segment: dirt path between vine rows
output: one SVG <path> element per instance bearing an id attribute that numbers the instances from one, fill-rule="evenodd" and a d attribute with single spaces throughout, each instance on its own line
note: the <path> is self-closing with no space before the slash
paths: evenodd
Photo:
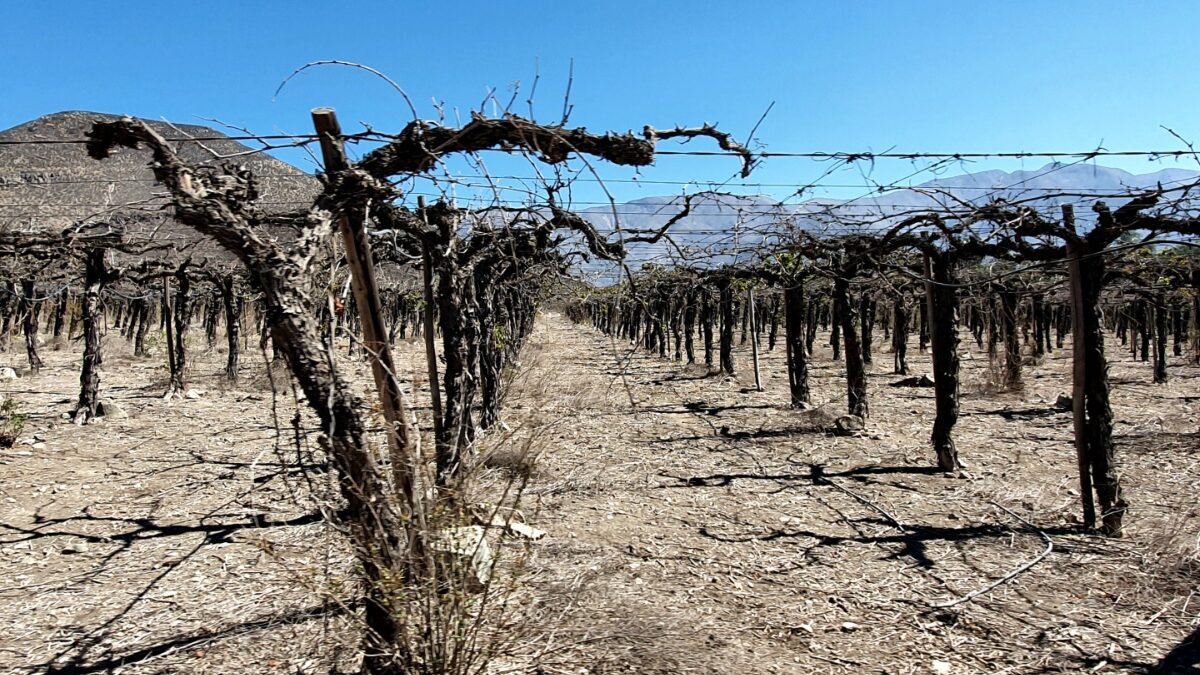
<path id="1" fill-rule="evenodd" d="M 1134 505 L 1126 539 L 1110 540 L 1078 533 L 1078 496 L 1070 414 L 1054 409 L 1055 396 L 1069 387 L 1069 352 L 1059 351 L 1027 372 L 1022 394 L 991 392 L 986 354 L 965 358 L 963 412 L 956 437 L 967 472 L 956 478 L 933 471 L 928 439 L 933 416 L 932 389 L 890 387 L 892 355 L 878 353 L 870 370 L 871 414 L 865 435 L 845 439 L 813 428 L 844 412 L 844 379 L 827 348 L 817 348 L 812 375 L 815 412 L 788 409 L 782 347 L 763 353 L 764 392 L 754 392 L 748 346 L 740 348 L 738 379 L 709 375 L 702 369 L 644 353 L 550 314 L 532 340 L 530 382 L 544 383 L 535 397 L 541 414 L 552 416 L 548 401 L 562 409 L 555 436 L 545 447 L 533 492 L 543 495 L 541 522 L 552 534 L 543 546 L 544 566 L 562 578 L 584 579 L 580 608 L 591 635 L 611 632 L 610 648 L 581 651 L 615 660 L 635 672 L 850 672 L 929 673 L 1141 672 L 1200 659 L 1184 642 L 1198 625 L 1196 549 L 1199 519 L 1192 493 L 1200 451 L 1196 417 L 1200 370 L 1173 363 L 1174 380 L 1167 386 L 1150 385 L 1150 367 L 1113 348 L 1114 409 L 1125 484 Z M 1051 541 L 1054 551 L 1012 583 L 952 608 L 933 608 L 983 588 L 1044 551 Z M 915 372 L 929 372 L 927 354 L 913 357 Z"/>
<path id="2" fill-rule="evenodd" d="M 1069 415 L 1053 408 L 1056 395 L 1069 387 L 1069 352 L 1059 351 L 1028 369 L 1022 393 L 993 392 L 987 357 L 965 342 L 964 399 L 957 440 L 967 472 L 951 477 L 930 470 L 931 389 L 891 387 L 891 354 L 878 353 L 870 371 L 871 418 L 860 437 L 840 437 L 821 430 L 844 408 L 841 368 L 820 345 L 813 359 L 814 412 L 788 408 L 782 350 L 763 347 L 764 392 L 753 391 L 747 346 L 739 346 L 737 379 L 641 352 L 545 311 L 523 355 L 502 414 L 515 444 L 527 443 L 537 457 L 521 511 L 548 536 L 534 543 L 507 540 L 499 545 L 528 563 L 519 579 L 523 625 L 517 653 L 495 665 L 542 673 L 893 673 L 1196 672 L 1197 565 L 1200 369 L 1174 356 L 1168 385 L 1151 385 L 1151 369 L 1112 344 L 1114 401 L 1123 478 L 1132 506 L 1124 540 L 1080 534 Z M 0 672 L 125 673 L 322 673 L 352 664 L 356 643 L 351 565 L 339 535 L 322 523 L 316 499 L 330 487 L 306 421 L 280 372 L 273 395 L 261 358 L 246 358 L 246 375 L 237 387 L 221 385 L 222 349 L 196 346 L 192 382 L 197 398 L 163 402 L 166 379 L 159 355 L 135 360 L 113 332 L 107 340 L 104 393 L 129 415 L 81 428 L 62 420 L 78 388 L 78 354 L 46 347 L 43 373 L 0 385 L 29 417 L 19 445 L 0 452 Z M 417 403 L 427 400 L 421 345 L 410 340 L 397 348 Z M 1015 580 L 952 608 L 935 608 L 980 590 L 1045 552 L 1048 537 L 1054 549 Z M 367 371 L 343 352 L 343 367 L 365 388 Z M 19 367 L 24 356 L 13 342 L 0 364 Z M 912 346 L 914 371 L 928 373 L 928 358 Z M 494 448 L 501 434 L 483 437 Z"/>

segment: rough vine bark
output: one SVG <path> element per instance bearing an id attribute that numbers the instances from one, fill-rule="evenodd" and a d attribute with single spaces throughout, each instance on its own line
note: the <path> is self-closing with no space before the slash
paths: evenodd
<path id="1" fill-rule="evenodd" d="M 1168 381 L 1167 364 L 1168 318 L 1169 311 L 1164 294 L 1158 293 L 1155 299 L 1153 307 L 1155 318 L 1155 344 L 1154 359 L 1153 382 L 1157 384 L 1164 384 Z"/>
<path id="2" fill-rule="evenodd" d="M 70 295 L 68 291 L 64 289 L 56 304 L 52 335 L 55 340 L 55 349 L 61 348 L 61 339 L 63 334 Z"/>
<path id="3" fill-rule="evenodd" d="M 714 365 L 714 334 L 713 325 L 715 321 L 711 297 L 707 289 L 700 289 L 701 309 L 701 319 L 704 355 L 704 363 L 707 368 L 711 369 Z"/>
<path id="4" fill-rule="evenodd" d="M 1082 257 L 1089 250 L 1081 246 L 1076 250 L 1079 299 L 1076 306 L 1080 310 L 1075 338 L 1079 343 L 1076 354 L 1082 361 L 1075 372 L 1083 379 L 1082 386 L 1077 388 L 1082 395 L 1074 398 L 1075 414 L 1081 425 L 1076 431 L 1081 454 L 1082 470 L 1093 487 L 1100 502 L 1102 527 L 1108 535 L 1117 536 L 1121 535 L 1124 514 L 1128 506 L 1123 496 L 1115 460 L 1115 447 L 1112 436 L 1113 425 L 1107 362 L 1104 351 L 1101 299 L 1105 269 L 1104 258 L 1098 255 Z M 1086 508 L 1090 495 L 1084 513 L 1085 527 L 1095 527 L 1096 514 Z"/>
<path id="5" fill-rule="evenodd" d="M 875 302 L 868 292 L 864 291 L 860 299 L 860 338 L 863 362 L 867 364 L 873 363 L 872 347 L 874 322 Z"/>
<path id="6" fill-rule="evenodd" d="M 21 299 L 22 326 L 28 361 L 32 373 L 36 375 L 44 364 L 37 350 L 39 301 L 38 301 L 35 282 L 33 278 L 26 278 L 21 281 L 22 292 Z"/>
<path id="7" fill-rule="evenodd" d="M 238 291 L 235 276 L 226 274 L 219 282 L 219 288 L 225 313 L 227 345 L 228 349 L 225 376 L 231 382 L 236 382 L 238 378 L 240 348 L 241 318 L 243 307 L 243 300 Z"/>
<path id="8" fill-rule="evenodd" d="M 734 326 L 735 319 L 734 302 L 732 282 L 726 279 L 720 279 L 717 284 L 719 290 L 721 323 L 720 332 L 720 370 L 728 375 L 735 375 L 735 363 L 733 358 Z"/>
<path id="9" fill-rule="evenodd" d="M 186 388 L 187 354 L 187 336 L 190 323 L 191 303 L 190 280 L 184 264 L 175 273 L 176 286 L 172 311 L 173 328 L 169 348 L 173 356 L 170 362 L 170 378 L 166 397 L 182 396 Z"/>
<path id="10" fill-rule="evenodd" d="M 847 394 L 847 408 L 850 414 L 866 418 L 869 413 L 864 360 L 857 327 L 858 312 L 849 295 L 849 278 L 853 274 L 839 274 L 834 280 L 834 296 L 844 347 Z"/>
<path id="11" fill-rule="evenodd" d="M 899 293 L 894 301 L 893 310 L 893 321 L 892 344 L 894 365 L 893 374 L 905 375 L 909 373 L 907 358 L 907 346 L 909 335 L 910 312 L 903 293 Z"/>
<path id="12" fill-rule="evenodd" d="M 85 260 L 85 284 L 81 302 L 84 344 L 84 351 L 80 382 L 81 390 L 74 417 L 75 424 L 84 424 L 96 418 L 99 399 L 99 369 L 101 358 L 101 339 L 99 330 L 100 308 L 100 295 L 104 287 L 112 278 L 106 264 L 106 250 L 101 248 L 94 248 L 87 252 Z"/>
<path id="13" fill-rule="evenodd" d="M 944 471 L 953 471 L 959 467 L 957 450 L 953 437 L 953 429 L 957 421 L 959 411 L 958 302 L 951 263 L 947 256 L 934 254 L 927 257 L 927 299 L 928 315 L 933 318 L 930 332 L 934 375 L 936 412 L 931 439 L 937 458 L 938 467 Z"/>
<path id="14" fill-rule="evenodd" d="M 1019 389 L 1023 386 L 1022 375 L 1021 350 L 1017 325 L 1017 301 L 1015 292 L 1010 289 L 1001 289 L 999 295 L 1001 302 L 1000 311 L 1005 349 L 1004 354 L 1004 386 L 1008 389 Z"/>
<path id="15" fill-rule="evenodd" d="M 150 306 L 146 299 L 142 298 L 137 301 L 141 309 L 140 310 L 138 319 L 134 334 L 134 356 L 139 358 L 146 357 L 147 353 L 145 349 L 145 336 L 148 330 L 150 323 Z"/>
<path id="16" fill-rule="evenodd" d="M 784 289 L 785 337 L 790 399 L 793 407 L 800 407 L 810 402 L 810 388 L 809 390 L 805 322 L 806 312 L 803 283 L 799 280 Z"/>
<path id="17" fill-rule="evenodd" d="M 685 304 L 683 312 L 684 347 L 688 364 L 693 364 L 696 360 L 694 338 L 697 311 L 696 302 L 696 294 L 690 290 L 685 296 L 684 300 Z"/>

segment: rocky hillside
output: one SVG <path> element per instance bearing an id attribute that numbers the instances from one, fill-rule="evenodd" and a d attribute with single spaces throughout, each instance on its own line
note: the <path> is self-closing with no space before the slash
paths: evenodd
<path id="1" fill-rule="evenodd" d="M 141 222 L 135 234 L 157 241 L 176 239 L 183 243 L 194 242 L 198 235 L 172 221 L 163 189 L 156 184 L 148 168 L 148 151 L 124 151 L 102 162 L 89 158 L 84 145 L 82 141 L 94 122 L 117 119 L 116 115 L 78 111 L 54 113 L 0 132 L 0 230 L 39 231 L 60 230 L 82 222 L 98 222 L 133 215 Z M 262 153 L 248 153 L 253 148 L 227 138 L 226 134 L 206 126 L 174 124 L 147 120 L 148 124 L 165 137 L 175 139 L 192 137 L 218 140 L 182 141 L 177 145 L 181 155 L 192 163 L 213 165 L 227 163 L 248 166 L 259 178 L 263 204 L 269 209 L 283 211 L 304 207 L 319 190 L 317 179 L 288 164 Z"/>

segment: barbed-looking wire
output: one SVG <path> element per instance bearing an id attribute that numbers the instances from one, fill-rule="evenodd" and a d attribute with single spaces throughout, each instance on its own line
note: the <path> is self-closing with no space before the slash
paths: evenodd
<path id="1" fill-rule="evenodd" d="M 1144 157 L 1152 159 L 1194 157 L 1194 150 L 1110 150 L 1098 148 L 1085 151 L 920 152 L 766 151 L 753 153 L 758 158 L 805 158 L 834 164 L 820 178 L 829 178 L 837 168 L 858 167 L 863 182 L 827 181 L 776 183 L 728 180 L 721 182 L 657 180 L 636 178 L 605 178 L 596 173 L 554 178 L 567 187 L 574 182 L 673 186 L 693 189 L 716 185 L 723 189 L 782 188 L 793 190 L 790 196 L 766 205 L 730 205 L 720 201 L 764 197 L 713 191 L 717 212 L 691 211 L 686 217 L 693 222 L 719 218 L 734 221 L 731 227 L 711 228 L 685 227 L 678 233 L 690 239 L 681 245 L 669 235 L 661 242 L 627 252 L 626 264 L 685 264 L 711 259 L 725 262 L 768 256 L 787 246 L 789 235 L 799 228 L 829 236 L 870 232 L 908 213 L 923 211 L 954 211 L 953 205 L 939 201 L 935 191 L 978 193 L 979 200 L 1003 198 L 1013 203 L 1023 202 L 1041 208 L 1059 208 L 1064 204 L 1082 205 L 1099 200 L 1129 199 L 1141 187 L 1129 186 L 1127 190 L 1056 185 L 1024 185 L 1077 164 L 1105 157 Z M 911 179 L 925 173 L 936 174 L 951 163 L 985 159 L 1025 159 L 1029 158 L 1070 159 L 1068 163 L 1057 162 L 1007 185 L 910 184 Z M 489 174 L 481 161 L 475 164 L 476 173 L 424 179 L 434 183 L 443 181 L 453 187 L 491 191 L 492 198 L 467 198 L 481 208 L 538 208 L 528 205 L 544 195 L 532 187 L 503 185 L 499 181 L 551 185 L 546 175 Z M 586 216 L 613 217 L 605 225 L 620 235 L 622 217 L 661 218 L 680 206 L 686 195 L 664 197 L 661 203 L 618 205 L 610 193 L 608 201 L 567 200 L 571 208 L 595 206 L 584 211 Z M 0 191 L 13 188 L 87 184 L 154 183 L 154 178 L 73 179 L 53 177 L 54 171 L 68 171 L 70 167 L 20 167 L 22 176 L 52 174 L 48 180 L 0 180 Z M 887 184 L 872 181 L 863 167 L 883 159 L 908 161 L 937 160 Z M 320 139 L 316 134 L 199 135 L 167 140 L 182 143 L 210 141 L 273 141 L 312 142 Z M 41 208 L 42 204 L 0 202 L 0 209 L 30 208 L 28 212 L 0 214 L 0 222 L 78 215 Z M 788 202 L 817 190 L 861 189 L 864 194 L 842 200 Z M 0 139 L 0 145 L 86 144 L 87 138 Z M 916 206 L 879 202 L 887 194 L 906 191 L 924 196 L 931 203 Z M 315 176 L 298 170 L 294 173 L 261 173 L 255 178 L 273 181 L 312 181 Z M 387 142 L 395 137 L 370 130 L 342 136 L 345 141 Z M 656 155 L 710 157 L 733 155 L 723 151 L 657 150 Z M 405 189 L 403 198 L 420 197 L 447 198 L 445 186 L 438 192 Z M 264 200 L 257 202 L 264 206 L 312 206 L 309 200 Z M 1200 182 L 1200 176 L 1173 181 L 1167 185 Z M 70 206 L 114 206 L 109 203 L 74 202 Z M 525 199 L 504 200 L 503 194 L 521 194 Z M 488 150 L 507 153 L 503 148 Z"/>
<path id="2" fill-rule="evenodd" d="M 1188 149 L 1140 150 L 1111 150 L 1098 148 L 1084 151 L 994 151 L 982 152 L 814 151 L 760 151 L 752 153 L 756 157 L 768 158 L 791 157 L 845 162 L 870 161 L 885 159 L 911 160 L 928 159 L 947 159 L 951 160 L 1052 158 L 1087 159 L 1103 157 L 1192 157 L 1196 151 Z M 164 138 L 169 142 L 301 140 L 316 141 L 321 137 L 316 134 L 254 134 L 250 135 L 219 135 Z M 31 145 L 86 144 L 91 140 L 84 137 L 70 138 L 0 139 L 0 145 Z M 656 155 L 670 156 L 737 157 L 737 154 L 725 151 L 657 150 Z M 393 135 L 370 131 L 353 134 L 343 134 L 341 140 L 348 142 L 371 140 L 383 142 L 393 139 Z M 510 154 L 517 151 L 503 148 L 489 148 L 480 151 Z"/>

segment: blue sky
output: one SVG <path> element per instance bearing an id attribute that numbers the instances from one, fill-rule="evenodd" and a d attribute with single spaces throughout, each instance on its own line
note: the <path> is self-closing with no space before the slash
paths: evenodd
<path id="1" fill-rule="evenodd" d="M 364 121 L 383 131 L 399 130 L 410 118 L 403 100 L 376 77 L 343 68 L 325 68 L 302 74 L 273 99 L 274 90 L 289 72 L 310 60 L 339 59 L 364 63 L 385 72 L 403 86 L 425 116 L 434 116 L 433 100 L 444 101 L 448 110 L 477 108 L 491 87 L 505 101 L 515 80 L 527 90 L 540 70 L 535 111 L 546 122 L 560 117 L 569 66 L 574 61 L 571 123 L 597 130 L 714 122 L 743 139 L 769 105 L 776 104 L 756 135 L 773 151 L 983 151 L 1121 149 L 1170 149 L 1181 147 L 1159 127 L 1164 124 L 1200 141 L 1198 78 L 1200 3 L 1187 1 L 1144 3 L 1088 1 L 1034 2 L 597 2 L 354 2 L 335 10 L 329 2 L 8 2 L 0 10 L 0 56 L 4 61 L 0 129 L 58 110 L 83 109 L 192 122 L 211 116 L 261 132 L 310 132 L 308 110 L 318 105 L 335 106 L 347 131 Z M 640 176 L 662 181 L 723 181 L 734 173 L 737 163 L 723 158 L 665 157 Z M 824 165 L 780 158 L 767 161 L 748 182 L 794 184 L 816 179 Z M 679 186 L 610 184 L 619 200 L 679 191 Z M 914 172 L 913 164 L 897 161 L 875 165 L 873 177 L 886 182 Z M 1038 168 L 1045 160 L 990 162 L 950 170 Z M 1112 160 L 1105 163 L 1141 172 L 1188 163 Z M 832 184 L 862 183 L 858 168 L 825 179 Z M 498 162 L 497 172 L 529 173 L 529 168 Z M 788 189 L 750 187 L 742 190 L 786 196 Z M 630 170 L 603 170 L 606 177 L 630 178 Z"/>

